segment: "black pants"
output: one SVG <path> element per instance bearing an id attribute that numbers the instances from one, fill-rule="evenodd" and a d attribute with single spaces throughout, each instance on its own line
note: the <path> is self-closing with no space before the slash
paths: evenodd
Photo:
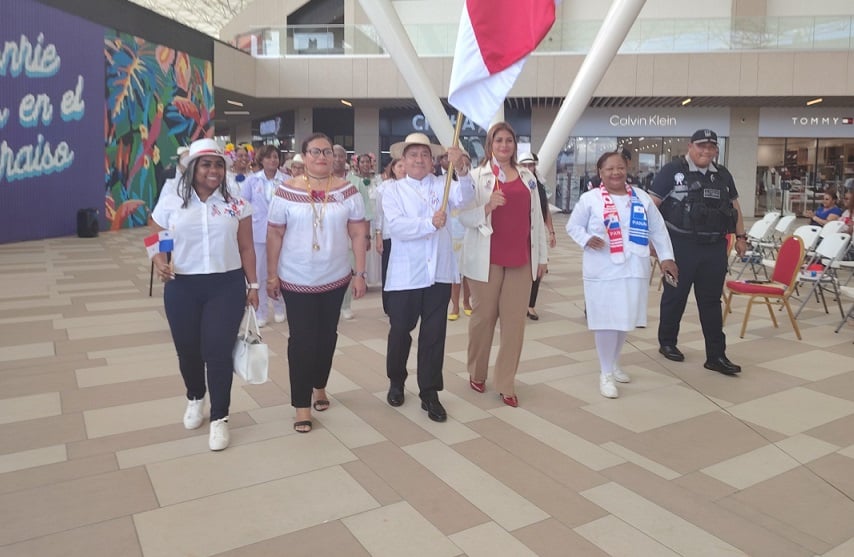
<path id="1" fill-rule="evenodd" d="M 241 268 L 230 272 L 198 275 L 179 275 L 173 280 L 167 282 L 164 288 L 164 305 L 185 386 L 187 399 L 202 399 L 209 389 L 211 410 L 210 419 L 214 421 L 228 416 L 229 412 L 233 370 L 232 352 L 246 304 L 245 276 Z"/>
<path id="2" fill-rule="evenodd" d="M 671 234 L 676 263 L 679 269 L 678 286 L 675 288 L 665 283 L 660 306 L 660 319 L 658 333 L 659 345 L 677 345 L 680 322 L 684 312 L 692 284 L 705 340 L 705 348 L 707 359 L 725 355 L 726 346 L 725 337 L 722 328 L 722 311 L 721 296 L 727 269 L 726 239 L 710 244 L 699 244 L 692 236 Z"/>
<path id="3" fill-rule="evenodd" d="M 337 342 L 337 328 L 344 295 L 350 285 L 345 285 L 329 292 L 317 293 L 300 293 L 282 290 L 286 306 L 289 329 L 288 347 L 287 347 L 292 406 L 299 408 L 310 408 L 313 388 L 324 389 L 327 383 Z"/>
<path id="4" fill-rule="evenodd" d="M 528 307 L 533 308 L 535 307 L 537 298 L 538 296 L 538 292 L 541 280 L 541 277 L 538 277 L 532 284 L 530 297 Z"/>
<path id="5" fill-rule="evenodd" d="M 382 305 L 384 313 L 388 316 L 388 294 L 384 289 L 386 281 L 388 267 L 392 243 L 391 239 L 383 239 L 383 251 L 381 255 L 381 272 L 382 294 Z"/>
<path id="6" fill-rule="evenodd" d="M 421 322 L 418 338 L 417 363 L 417 378 L 421 400 L 435 399 L 437 392 L 443 390 L 443 378 L 442 374 L 447 324 L 447 307 L 450 300 L 451 285 L 447 283 L 436 283 L 429 287 L 418 289 L 388 292 L 390 325 L 387 353 L 387 375 L 392 386 L 403 387 L 407 375 L 406 364 L 412 341 L 411 333 L 420 318 Z"/>

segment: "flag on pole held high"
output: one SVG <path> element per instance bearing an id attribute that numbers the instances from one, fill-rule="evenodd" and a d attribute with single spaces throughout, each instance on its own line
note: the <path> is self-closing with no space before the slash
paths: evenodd
<path id="1" fill-rule="evenodd" d="M 481 127 L 487 129 L 491 120 L 501 106 L 521 71 L 527 57 L 538 45 L 548 32 L 555 20 L 555 8 L 558 0 L 465 0 L 459 29 L 450 81 L 449 103 Z"/>
<path id="2" fill-rule="evenodd" d="M 174 241 L 171 232 L 167 230 L 163 230 L 159 232 L 146 237 L 145 237 L 143 241 L 150 259 L 154 257 L 157 253 L 169 253 L 173 251 L 174 247 Z"/>

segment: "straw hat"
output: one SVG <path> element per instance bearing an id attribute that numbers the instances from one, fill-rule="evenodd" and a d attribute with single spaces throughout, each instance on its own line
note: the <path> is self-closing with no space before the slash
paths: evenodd
<path id="1" fill-rule="evenodd" d="M 439 157 L 446 151 L 442 146 L 430 143 L 429 139 L 424 133 L 416 132 L 407 135 L 404 141 L 395 143 L 391 146 L 390 151 L 392 158 L 402 158 L 406 148 L 412 145 L 423 145 L 429 147 L 434 158 L 435 157 Z"/>
<path id="2" fill-rule="evenodd" d="M 225 154 L 221 147 L 212 139 L 205 138 L 194 141 L 189 148 L 189 154 L 187 155 L 185 164 L 188 166 L 195 160 L 203 156 L 217 156 L 222 158 L 227 168 L 231 167 L 231 160 Z"/>

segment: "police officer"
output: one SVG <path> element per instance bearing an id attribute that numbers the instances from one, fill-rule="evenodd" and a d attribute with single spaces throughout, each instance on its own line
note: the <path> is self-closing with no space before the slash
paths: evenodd
<path id="1" fill-rule="evenodd" d="M 659 352 L 671 361 L 684 361 L 684 354 L 676 347 L 680 321 L 684 312 L 690 290 L 693 284 L 705 343 L 706 359 L 704 368 L 728 375 L 739 373 L 742 369 L 726 357 L 725 336 L 722 329 L 721 296 L 727 268 L 726 234 L 735 232 L 737 236 L 736 248 L 739 255 L 743 255 L 747 247 L 745 230 L 734 181 L 729 171 L 723 165 L 712 163 L 718 153 L 718 140 L 715 131 L 703 129 L 692 134 L 687 155 L 664 166 L 655 178 L 650 193 L 665 219 L 674 249 L 676 263 L 680 271 L 677 286 L 665 285 L 660 306 L 660 322 L 658 332 Z"/>

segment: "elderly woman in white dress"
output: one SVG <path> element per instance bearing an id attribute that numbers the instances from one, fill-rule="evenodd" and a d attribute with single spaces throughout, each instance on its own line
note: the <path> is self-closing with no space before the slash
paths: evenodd
<path id="1" fill-rule="evenodd" d="M 597 161 L 597 169 L 602 182 L 599 187 L 582 196 L 572 212 L 566 228 L 569 236 L 584 249 L 582 268 L 588 328 L 594 332 L 595 343 L 600 362 L 600 393 L 607 398 L 617 398 L 619 394 L 615 382 L 628 383 L 631 378 L 618 367 L 619 354 L 628 332 L 647 323 L 647 302 L 651 269 L 650 254 L 650 241 L 657 252 L 662 271 L 673 281 L 678 280 L 678 272 L 665 222 L 647 193 L 626 183 L 627 161 L 621 153 L 606 153 Z"/>

